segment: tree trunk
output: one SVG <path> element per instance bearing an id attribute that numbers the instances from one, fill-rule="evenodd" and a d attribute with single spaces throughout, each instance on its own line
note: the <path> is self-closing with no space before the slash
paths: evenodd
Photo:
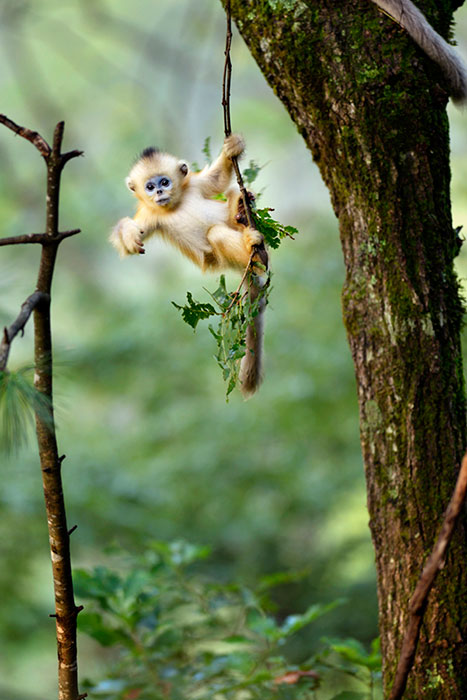
<path id="1" fill-rule="evenodd" d="M 232 0 L 232 13 L 238 27 L 264 75 L 289 112 L 317 162 L 339 220 L 346 275 L 343 296 L 343 313 L 357 378 L 361 426 L 361 441 L 366 473 L 370 521 L 377 566 L 380 623 L 386 695 L 391 686 L 406 622 L 408 601 L 437 534 L 454 485 L 465 444 L 465 412 L 460 337 L 463 310 L 453 263 L 458 248 L 450 211 L 449 137 L 446 110 L 447 96 L 440 71 L 399 27 L 367 0 L 336 0 L 324 3 L 317 0 Z M 467 605 L 467 564 L 466 521 L 464 517 L 452 541 L 446 563 L 433 588 L 405 698 L 467 698 Z M 446 37 L 453 9 L 459 2 L 425 0 L 418 3 L 436 29 Z"/>

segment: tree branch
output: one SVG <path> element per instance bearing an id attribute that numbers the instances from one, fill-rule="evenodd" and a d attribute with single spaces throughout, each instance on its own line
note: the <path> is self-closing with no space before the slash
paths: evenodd
<path id="1" fill-rule="evenodd" d="M 48 158 L 51 152 L 50 146 L 48 144 L 39 133 L 18 125 L 3 114 L 0 114 L 0 122 L 15 133 L 30 141 L 39 151 L 44 158 Z"/>
<path id="2" fill-rule="evenodd" d="M 2 238 L 0 238 L 0 246 L 34 243 L 39 244 L 46 245 L 59 242 L 66 238 L 77 234 L 81 232 L 80 228 L 58 233 L 52 240 L 49 235 L 45 233 L 31 234 Z"/>
<path id="3" fill-rule="evenodd" d="M 38 291 L 36 291 L 28 297 L 22 305 L 21 310 L 17 318 L 8 328 L 4 328 L 3 339 L 0 345 L 0 371 L 5 371 L 7 363 L 11 344 L 13 340 L 20 331 L 22 332 L 32 312 L 39 304 L 50 301 L 48 295 Z"/>
<path id="4" fill-rule="evenodd" d="M 62 232 L 58 231 L 60 182 L 61 174 L 66 161 L 81 154 L 80 150 L 61 154 L 64 126 L 64 122 L 59 122 L 55 128 L 52 149 L 38 133 L 17 125 L 4 115 L 0 115 L 0 122 L 32 143 L 39 150 L 45 161 L 47 169 L 46 233 L 12 237 L 0 239 L 0 246 L 28 243 L 41 243 L 42 249 L 36 291 L 23 305 L 19 316 L 9 329 L 5 329 L 3 340 L 0 345 L 0 368 L 6 366 L 11 341 L 23 327 L 34 309 L 34 386 L 46 399 L 51 408 L 47 421 L 36 411 L 36 430 L 44 491 L 53 573 L 58 664 L 58 700 L 78 700 L 84 696 L 79 694 L 78 681 L 76 631 L 76 618 L 82 608 L 75 606 L 71 568 L 70 547 L 70 535 L 67 524 L 61 474 L 61 465 L 64 458 L 59 456 L 53 412 L 53 366 L 50 310 L 52 282 L 58 246 L 63 239 L 79 233 L 79 229 Z"/>
<path id="5" fill-rule="evenodd" d="M 76 630 L 77 625 L 76 618 L 79 611 L 75 604 L 71 568 L 70 542 L 61 477 L 61 464 L 63 459 L 59 456 L 53 413 L 52 420 L 45 423 L 40 415 L 36 413 L 36 426 L 49 531 L 54 587 L 58 665 L 59 700 L 76 700 L 79 696 L 78 681 Z M 58 231 L 60 180 L 64 163 L 61 150 L 65 122 L 58 122 L 54 132 L 53 146 L 46 160 L 47 167 L 46 228 L 47 244 L 43 244 L 36 289 L 50 296 L 57 252 L 62 235 Z M 52 341 L 50 311 L 50 303 L 35 310 L 35 337 L 34 342 L 35 364 L 35 388 L 44 395 L 53 407 L 53 386 Z"/>
<path id="6" fill-rule="evenodd" d="M 466 497 L 467 487 L 467 452 L 463 458 L 456 485 L 449 504 L 446 511 L 440 533 L 431 553 L 424 567 L 409 604 L 409 619 L 406 629 L 393 685 L 390 693 L 389 700 L 399 700 L 403 697 L 409 673 L 413 665 L 423 618 L 427 605 L 428 596 L 438 572 L 444 565 L 444 557 Z"/>

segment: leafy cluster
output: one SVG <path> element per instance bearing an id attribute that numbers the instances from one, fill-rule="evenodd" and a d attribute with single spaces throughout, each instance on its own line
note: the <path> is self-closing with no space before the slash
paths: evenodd
<path id="1" fill-rule="evenodd" d="M 195 330 L 200 321 L 215 316 L 219 317 L 216 329 L 210 324 L 209 329 L 217 344 L 216 360 L 222 371 L 224 380 L 227 384 L 226 392 L 227 398 L 237 384 L 239 374 L 240 362 L 246 351 L 245 337 L 248 326 L 252 324 L 258 313 L 263 300 L 267 303 L 271 289 L 269 272 L 263 271 L 268 275 L 267 283 L 261 286 L 257 298 L 253 301 L 248 294 L 248 285 L 254 280 L 255 272 L 246 269 L 244 281 L 236 291 L 227 291 L 224 274 L 219 279 L 217 289 L 212 292 L 206 289 L 214 304 L 196 301 L 191 292 L 187 292 L 187 304 L 182 305 L 172 302 L 175 307 L 181 311 L 183 320 Z M 282 239 L 298 233 L 297 229 L 291 226 L 284 226 L 270 216 L 271 208 L 257 209 L 253 206 L 253 215 L 256 227 L 263 235 L 266 246 L 274 249 L 278 248 Z M 242 174 L 248 186 L 256 179 L 261 167 L 251 161 Z M 209 136 L 205 141 L 202 151 L 208 162 L 211 157 Z M 255 270 L 263 266 L 255 261 Z"/>
<path id="2" fill-rule="evenodd" d="M 141 558 L 127 557 L 123 574 L 101 566 L 91 573 L 81 570 L 74 577 L 77 595 L 92 602 L 79 616 L 79 628 L 107 647 L 116 646 L 120 655 L 110 675 L 97 683 L 85 682 L 89 696 L 109 700 L 290 700 L 318 697 L 318 689 L 324 689 L 331 669 L 351 676 L 364 684 L 364 692 L 345 691 L 325 696 L 337 700 L 368 700 L 376 697 L 374 685 L 380 666 L 380 657 L 376 642 L 370 654 L 356 641 L 331 641 L 322 653 L 299 664 L 290 663 L 285 652 L 289 639 L 336 606 L 340 601 L 324 605 L 314 604 L 302 614 L 290 615 L 280 622 L 273 617 L 267 590 L 287 580 L 287 574 L 272 575 L 263 581 L 258 592 L 233 584 L 224 585 L 205 580 L 192 566 L 208 555 L 208 549 L 183 542 L 166 543 L 153 542 Z"/>
<path id="3" fill-rule="evenodd" d="M 228 397 L 237 384 L 241 357 L 245 356 L 246 348 L 245 336 L 248 326 L 252 324 L 259 311 L 261 300 L 268 297 L 269 285 L 260 288 L 257 298 L 253 300 L 248 293 L 248 285 L 254 273 L 250 272 L 247 276 L 245 285 L 241 285 L 235 292 L 229 292 L 226 287 L 225 275 L 220 276 L 217 289 L 213 292 L 206 290 L 214 304 L 195 301 L 189 291 L 187 295 L 187 304 L 182 306 L 172 302 L 175 307 L 181 311 L 183 320 L 195 330 L 199 321 L 212 317 L 217 317 L 218 321 L 217 326 L 209 325 L 209 330 L 216 341 L 217 349 L 215 356 L 217 362 L 222 371 L 223 377 L 227 384 L 226 394 Z"/>
<path id="4" fill-rule="evenodd" d="M 288 237 L 292 238 L 299 232 L 294 226 L 284 226 L 274 219 L 269 213 L 274 210 L 270 208 L 264 208 L 262 209 L 257 209 L 254 213 L 255 222 L 257 228 L 263 235 L 267 246 L 274 249 L 278 248 L 283 238 Z"/>

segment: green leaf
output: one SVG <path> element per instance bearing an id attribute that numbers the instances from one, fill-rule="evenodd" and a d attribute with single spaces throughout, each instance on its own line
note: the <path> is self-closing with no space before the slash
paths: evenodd
<path id="1" fill-rule="evenodd" d="M 95 639 L 103 646 L 110 646 L 120 642 L 122 642 L 122 634 L 117 630 L 113 629 L 105 624 L 101 615 L 94 612 L 88 612 L 82 611 L 78 617 L 78 629 Z"/>
<path id="2" fill-rule="evenodd" d="M 244 169 L 242 173 L 245 181 L 247 185 L 251 185 L 256 179 L 262 167 L 258 165 L 252 160 L 250 160 L 249 167 Z"/>
<path id="3" fill-rule="evenodd" d="M 269 212 L 273 211 L 269 208 L 255 210 L 255 222 L 258 229 L 263 235 L 268 246 L 274 249 L 278 248 L 282 239 L 287 236 L 292 237 L 298 233 L 298 231 L 295 227 L 289 226 L 284 226 L 274 219 L 271 216 Z"/>
<path id="4" fill-rule="evenodd" d="M 345 601 L 340 599 L 327 604 L 316 604 L 309 607 L 306 612 L 300 615 L 292 615 L 287 617 L 281 628 L 281 636 L 288 637 L 318 619 L 332 610 Z"/>
<path id="5" fill-rule="evenodd" d="M 122 582 L 119 576 L 104 567 L 96 567 L 92 574 L 84 570 L 76 569 L 73 573 L 73 582 L 77 596 L 84 598 L 103 599 L 110 595 L 115 594 L 117 590 L 121 589 Z"/>
<path id="6" fill-rule="evenodd" d="M 364 667 L 371 671 L 377 671 L 381 669 L 381 655 L 376 642 L 373 642 L 372 652 L 369 655 L 362 644 L 358 641 L 354 639 L 347 639 L 343 640 L 327 640 L 330 648 L 341 656 L 345 660 L 355 665 Z"/>
<path id="7" fill-rule="evenodd" d="M 177 309 L 181 310 L 183 320 L 195 330 L 199 321 L 208 318 L 213 315 L 217 315 L 216 311 L 212 305 L 208 303 L 201 303 L 194 300 L 191 293 L 187 291 L 187 297 L 188 305 L 181 306 L 172 301 L 172 303 Z"/>
<path id="8" fill-rule="evenodd" d="M 253 610 L 249 612 L 247 619 L 248 628 L 255 633 L 270 640 L 275 641 L 281 636 L 279 627 L 273 618 L 269 616 L 263 615 L 258 610 Z"/>
<path id="9" fill-rule="evenodd" d="M 333 697 L 329 700 L 368 700 L 368 693 L 364 693 L 351 691 L 343 691 Z"/>
<path id="10" fill-rule="evenodd" d="M 211 162 L 212 158 L 210 147 L 210 145 L 211 137 L 209 136 L 205 138 L 204 145 L 203 144 L 202 152 L 205 156 L 206 162 L 209 163 Z"/>

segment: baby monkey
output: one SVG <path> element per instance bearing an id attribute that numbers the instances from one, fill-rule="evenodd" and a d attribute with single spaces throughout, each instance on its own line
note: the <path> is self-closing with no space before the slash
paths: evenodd
<path id="1" fill-rule="evenodd" d="M 254 246 L 262 244 L 263 239 L 260 233 L 241 223 L 243 217 L 237 216 L 240 194 L 237 188 L 228 189 L 232 174 L 232 156 L 241 156 L 245 147 L 243 139 L 239 134 L 233 134 L 225 139 L 221 154 L 211 165 L 196 173 L 190 172 L 186 162 L 152 147 L 145 149 L 130 171 L 125 183 L 138 200 L 137 210 L 134 218 L 126 217 L 120 220 L 111 232 L 110 241 L 122 256 L 144 253 L 144 243 L 151 235 L 158 234 L 175 246 L 203 270 L 231 268 L 244 270 L 250 259 Z M 226 193 L 227 201 L 212 200 L 213 196 Z"/>
<path id="2" fill-rule="evenodd" d="M 261 234 L 247 225 L 240 194 L 237 188 L 230 188 L 233 167 L 231 158 L 242 154 L 245 147 L 243 139 L 239 134 L 233 134 L 225 139 L 220 156 L 209 166 L 196 173 L 190 172 L 186 162 L 152 147 L 145 149 L 130 171 L 125 183 L 138 200 L 136 216 L 121 219 L 110 234 L 110 241 L 122 256 L 145 253 L 144 243 L 151 235 L 158 234 L 175 246 L 204 271 L 231 268 L 243 272 L 253 256 L 267 266 L 267 256 Z M 260 297 L 258 312 L 252 325 L 247 328 L 246 341 L 246 352 L 241 362 L 239 377 L 242 392 L 247 397 L 255 392 L 261 381 L 262 340 L 265 299 Z M 248 292 L 252 300 L 257 299 L 265 282 L 258 266 L 248 282 Z M 214 195 L 226 193 L 227 201 L 213 200 Z"/>

